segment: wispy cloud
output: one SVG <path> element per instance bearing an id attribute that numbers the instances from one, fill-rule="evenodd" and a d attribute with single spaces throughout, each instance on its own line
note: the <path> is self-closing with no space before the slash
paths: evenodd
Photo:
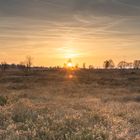
<path id="1" fill-rule="evenodd" d="M 140 43 L 139 39 L 140 35 L 140 0 L 0 0 L 0 50 L 4 52 L 14 52 L 23 51 L 24 53 L 29 52 L 36 54 L 44 54 L 43 50 L 49 50 L 52 56 L 53 52 L 57 53 L 57 50 L 67 47 L 64 45 L 71 40 L 74 40 L 72 45 L 68 47 L 75 47 L 77 52 L 79 49 L 80 54 L 85 54 L 86 50 L 89 50 L 90 52 L 101 51 L 104 47 L 115 51 L 118 46 L 123 49 L 125 47 L 133 49 L 133 47 L 137 48 L 137 52 L 140 51 L 139 47 Z"/>

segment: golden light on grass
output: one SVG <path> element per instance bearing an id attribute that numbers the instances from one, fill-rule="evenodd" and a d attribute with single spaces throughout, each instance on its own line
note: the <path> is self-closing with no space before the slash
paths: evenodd
<path id="1" fill-rule="evenodd" d="M 70 73 L 68 76 L 69 79 L 72 79 L 73 77 L 72 73 L 71 75 Z"/>

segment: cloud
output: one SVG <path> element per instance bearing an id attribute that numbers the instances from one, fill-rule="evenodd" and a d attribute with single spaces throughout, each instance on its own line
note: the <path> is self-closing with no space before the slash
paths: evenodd
<path id="1" fill-rule="evenodd" d="M 29 49 L 30 51 L 34 48 L 47 48 L 50 46 L 56 49 L 63 45 L 67 39 L 75 41 L 73 45 L 78 46 L 88 46 L 88 50 L 89 49 L 95 48 L 93 44 L 98 44 L 98 46 L 112 45 L 112 46 L 116 47 L 116 44 L 122 46 L 139 46 L 140 43 L 138 38 L 140 37 L 140 0 L 0 0 L 0 50 L 6 50 L 8 47 L 8 50 L 14 49 L 21 50 L 23 48 Z"/>
<path id="2" fill-rule="evenodd" d="M 90 14 L 92 13 L 93 15 L 104 16 L 138 16 L 140 15 L 140 11 L 139 6 L 140 8 L 140 2 L 137 0 L 133 0 L 133 2 L 129 0 L 128 1 L 124 0 L 93 0 L 95 1 L 91 0 L 77 0 L 76 3 L 76 7 L 74 7 L 78 10 L 83 11 L 83 10 Z"/>
<path id="3" fill-rule="evenodd" d="M 130 0 L 114 0 L 112 1 L 117 2 L 126 6 L 131 7 L 138 8 L 139 10 L 140 6 L 140 1 L 138 0 L 132 0 L 134 1 Z"/>
<path id="4" fill-rule="evenodd" d="M 3 16 L 22 16 L 36 18 L 42 18 L 46 19 L 55 18 L 59 17 L 64 18 L 68 16 L 70 17 L 71 15 L 76 14 L 80 11 L 81 12 L 86 12 L 87 14 L 98 15 L 111 16 L 115 15 L 122 16 L 140 16 L 140 1 L 138 0 L 1 0 L 0 3 L 0 15 Z"/>

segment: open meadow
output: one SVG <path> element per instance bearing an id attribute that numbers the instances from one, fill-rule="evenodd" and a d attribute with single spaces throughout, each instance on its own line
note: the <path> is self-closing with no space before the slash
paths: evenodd
<path id="1" fill-rule="evenodd" d="M 25 74 L 21 71 L 7 71 L 0 74 L 0 140 L 140 140 L 140 70 L 81 70 L 70 72 L 63 70 L 56 70 L 36 71 L 30 72 L 30 74 Z"/>

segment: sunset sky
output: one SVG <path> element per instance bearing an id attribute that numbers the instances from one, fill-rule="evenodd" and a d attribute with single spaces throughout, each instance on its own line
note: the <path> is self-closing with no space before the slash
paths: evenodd
<path id="1" fill-rule="evenodd" d="M 25 57 L 29 55 L 33 57 L 33 61 L 34 65 L 42 65 L 46 66 L 61 65 L 61 66 L 66 62 L 68 58 L 72 58 L 73 63 L 79 63 L 81 66 L 84 61 L 87 65 L 92 64 L 96 66 L 102 66 L 103 60 L 112 58 L 117 64 L 121 60 L 132 61 L 135 59 L 140 59 L 140 0 L 0 0 L 0 61 L 6 61 L 10 63 L 18 63 L 24 60 Z"/>

